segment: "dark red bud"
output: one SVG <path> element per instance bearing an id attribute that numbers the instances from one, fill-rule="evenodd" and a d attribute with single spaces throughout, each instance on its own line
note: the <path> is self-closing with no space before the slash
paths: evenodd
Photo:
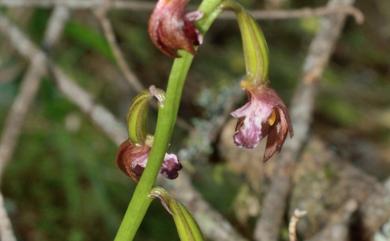
<path id="1" fill-rule="evenodd" d="M 125 140 L 120 146 L 116 157 L 116 161 L 119 168 L 128 176 L 135 182 L 138 182 L 146 166 L 148 160 L 148 156 L 151 148 L 148 144 L 138 145 L 134 144 L 129 140 Z M 161 167 L 160 172 L 163 176 L 169 179 L 173 179 L 177 178 L 182 167 L 176 155 L 172 154 L 166 153 Z"/>
<path id="2" fill-rule="evenodd" d="M 156 47 L 160 49 L 162 52 L 171 57 L 177 57 L 177 52 L 179 49 L 183 49 L 193 54 L 196 52 L 194 46 L 197 46 L 201 44 L 202 38 L 200 32 L 195 28 L 194 22 L 200 19 L 202 15 L 199 11 L 191 12 L 186 14 L 185 9 L 188 3 L 188 0 L 159 0 L 150 18 L 149 23 L 148 31 L 152 41 Z"/>
<path id="3" fill-rule="evenodd" d="M 138 181 L 146 165 L 147 161 L 148 154 L 150 150 L 150 147 L 146 145 L 136 145 L 130 142 L 130 140 L 125 140 L 120 146 L 118 152 L 116 156 L 116 161 L 119 168 L 135 182 L 139 182 Z"/>

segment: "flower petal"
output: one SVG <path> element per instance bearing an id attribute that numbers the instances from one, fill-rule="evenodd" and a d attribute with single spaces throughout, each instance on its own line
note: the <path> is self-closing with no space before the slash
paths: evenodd
<path id="1" fill-rule="evenodd" d="M 163 175 L 167 178 L 170 179 L 174 179 L 178 177 L 178 171 L 182 169 L 182 166 L 179 161 L 176 155 L 167 153 L 165 156 L 160 172 Z"/>

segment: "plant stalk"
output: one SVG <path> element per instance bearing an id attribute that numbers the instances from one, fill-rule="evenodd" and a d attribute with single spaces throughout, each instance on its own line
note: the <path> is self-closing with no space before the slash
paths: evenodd
<path id="1" fill-rule="evenodd" d="M 147 165 L 134 192 L 121 224 L 119 228 L 114 241 L 129 241 L 133 240 L 140 225 L 152 200 L 148 196 L 154 185 L 173 132 L 177 116 L 184 85 L 188 72 L 193 60 L 193 55 L 184 51 L 179 51 L 180 58 L 175 59 L 169 76 L 166 94 L 166 98 L 163 106 L 159 108 L 158 116 L 153 145 L 149 155 Z M 209 28 L 221 11 L 220 5 L 223 0 L 204 0 L 198 9 L 203 13 L 203 18 L 197 24 L 199 29 L 204 34 Z"/>

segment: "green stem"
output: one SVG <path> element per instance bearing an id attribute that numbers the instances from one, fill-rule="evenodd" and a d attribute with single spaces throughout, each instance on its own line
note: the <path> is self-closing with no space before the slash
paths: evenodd
<path id="1" fill-rule="evenodd" d="M 182 51 L 178 54 L 182 57 L 175 59 L 168 81 L 165 104 L 159 110 L 154 140 L 152 148 L 148 158 L 148 163 L 134 192 L 121 224 L 115 238 L 115 241 L 132 241 L 141 223 L 152 200 L 148 196 L 154 184 L 170 141 L 176 120 L 183 88 L 188 72 L 193 60 L 193 56 L 185 51 Z M 220 6 L 222 0 L 204 0 L 198 9 L 204 14 L 202 19 L 198 22 L 198 26 L 202 33 L 206 32 L 221 11 Z"/>

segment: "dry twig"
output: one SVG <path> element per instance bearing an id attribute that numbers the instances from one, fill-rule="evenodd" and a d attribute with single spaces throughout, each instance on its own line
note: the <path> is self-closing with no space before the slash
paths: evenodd
<path id="1" fill-rule="evenodd" d="M 286 10 L 260 10 L 252 11 L 251 14 L 257 19 L 269 19 L 278 20 L 297 18 L 319 17 L 332 15 L 341 13 L 353 16 L 358 23 L 363 22 L 364 16 L 359 9 L 352 6 L 343 6 L 335 8 L 330 7 L 307 8 Z M 96 0 L 82 0 L 84 1 L 76 0 L 0 0 L 0 5 L 8 7 L 52 7 L 58 5 L 65 6 L 69 8 L 80 9 L 95 9 L 100 7 L 105 4 L 104 1 Z M 113 0 L 107 7 L 110 9 L 117 9 L 139 11 L 149 11 L 154 8 L 154 4 L 150 2 L 133 1 L 117 0 Z M 221 19 L 235 19 L 235 15 L 228 13 L 221 14 Z"/>
<path id="2" fill-rule="evenodd" d="M 297 237 L 296 233 L 297 225 L 300 219 L 306 215 L 307 213 L 307 212 L 302 210 L 296 209 L 295 209 L 293 214 L 290 220 L 289 225 L 289 240 L 292 241 L 297 241 Z"/>
<path id="3" fill-rule="evenodd" d="M 107 16 L 108 9 L 111 4 L 112 0 L 104 0 L 102 5 L 97 9 L 95 10 L 95 14 L 101 25 L 103 32 L 112 51 L 116 62 L 125 78 L 133 89 L 137 91 L 143 91 L 144 87 L 138 78 L 135 74 L 131 69 L 126 60 L 117 42 L 113 28 L 111 23 Z M 177 123 L 180 127 L 186 130 L 192 130 L 192 126 L 184 120 L 178 116 Z M 158 106 L 152 106 L 156 108 Z"/>
<path id="4" fill-rule="evenodd" d="M 310 46 L 308 55 L 304 63 L 302 80 L 297 89 L 294 95 L 290 111 L 295 134 L 293 139 L 289 140 L 286 144 L 279 158 L 275 173 L 272 178 L 270 189 L 265 196 L 263 204 L 263 212 L 257 223 L 255 231 L 255 239 L 259 241 L 276 241 L 278 237 L 283 215 L 286 208 L 286 201 L 292 185 L 291 178 L 301 149 L 307 136 L 312 116 L 315 96 L 317 89 L 316 81 L 321 77 L 323 71 L 327 64 L 345 21 L 345 15 L 337 15 L 339 16 L 329 17 L 322 20 L 320 29 Z M 351 5 L 355 0 L 330 0 L 328 6 L 334 8 Z"/>
<path id="5" fill-rule="evenodd" d="M 6 211 L 4 204 L 3 196 L 1 192 L 0 193 L 0 240 L 3 241 L 16 241 L 15 235 L 14 235 L 11 223 Z"/>
<path id="6" fill-rule="evenodd" d="M 107 11 L 111 1 L 109 0 L 104 0 L 102 5 L 97 9 L 96 8 L 95 14 L 100 23 L 104 34 L 113 53 L 115 59 L 121 71 L 126 79 L 133 88 L 138 92 L 143 90 L 144 88 L 140 81 L 134 73 L 130 68 L 118 45 L 113 28 L 110 21 L 107 17 Z"/>

